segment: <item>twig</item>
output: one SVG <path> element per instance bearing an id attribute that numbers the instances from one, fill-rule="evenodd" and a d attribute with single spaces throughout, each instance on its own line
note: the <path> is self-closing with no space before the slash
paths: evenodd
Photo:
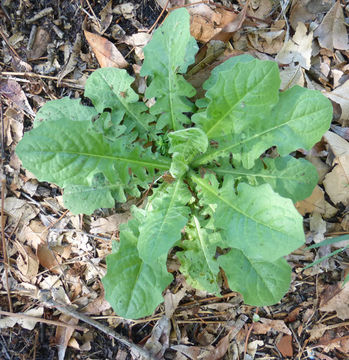
<path id="1" fill-rule="evenodd" d="M 12 313 L 13 309 L 10 292 L 9 286 L 8 275 L 8 270 L 9 264 L 8 260 L 6 243 L 5 236 L 4 228 L 5 228 L 4 206 L 4 196 L 6 185 L 6 181 L 3 179 L 1 182 L 1 231 L 2 245 L 3 261 L 5 270 L 6 286 L 9 308 Z"/>
<path id="2" fill-rule="evenodd" d="M 246 356 L 247 353 L 248 343 L 249 338 L 254 326 L 255 322 L 253 321 L 249 328 L 248 332 L 247 333 L 244 345 L 244 355 Z M 256 314 L 257 316 L 259 309 L 259 307 L 258 309 L 257 307 L 255 315 Z"/>
<path id="3" fill-rule="evenodd" d="M 35 360 L 36 358 L 37 347 L 38 343 L 39 333 L 36 329 L 34 341 L 33 353 L 33 355 L 32 359 Z"/>
<path id="4" fill-rule="evenodd" d="M 3 336 L 4 335 L 0 334 L 2 340 L 3 346 L 3 348 L 2 349 L 8 360 L 12 360 L 12 359 L 9 354 L 7 350 L 7 343 L 3 337 Z"/>
<path id="5" fill-rule="evenodd" d="M 69 324 L 63 322 L 51 320 L 46 319 L 33 316 L 23 313 L 18 312 L 18 313 L 4 311 L 0 310 L 0 315 L 8 316 L 13 317 L 35 321 L 57 326 L 66 327 L 81 331 L 86 331 L 86 328 Z"/>
<path id="6" fill-rule="evenodd" d="M 19 56 L 15 50 L 10 44 L 4 32 L 3 33 L 1 26 L 0 29 L 0 34 L 3 39 L 4 40 L 6 44 L 9 48 L 11 52 L 15 57 L 19 58 Z"/>
<path id="7" fill-rule="evenodd" d="M 94 327 L 115 339 L 126 346 L 135 354 L 144 358 L 148 360 L 157 360 L 148 351 L 131 342 L 125 337 L 117 333 L 110 328 L 92 319 L 86 315 L 79 312 L 73 308 L 59 303 L 53 299 L 48 291 L 40 291 L 38 296 L 39 300 L 48 306 L 53 307 L 57 309 L 63 313 L 67 315 L 78 319 Z"/>
<path id="8" fill-rule="evenodd" d="M 6 287 L 9 306 L 11 313 L 13 309 L 11 298 L 8 277 L 8 271 L 9 263 L 7 254 L 7 250 L 5 236 L 5 225 L 4 206 L 6 186 L 6 180 L 2 178 L 1 185 L 1 229 L 2 249 L 3 259 L 5 271 Z M 0 104 L 0 112 L 2 135 L 1 162 L 2 168 L 5 160 L 5 155 L 4 126 L 3 116 L 2 109 L 2 104 Z"/>
<path id="9" fill-rule="evenodd" d="M 165 11 L 166 11 L 170 0 L 167 0 L 167 1 L 162 10 L 160 14 L 154 23 L 151 27 L 147 32 L 148 34 L 151 33 L 159 21 Z"/>

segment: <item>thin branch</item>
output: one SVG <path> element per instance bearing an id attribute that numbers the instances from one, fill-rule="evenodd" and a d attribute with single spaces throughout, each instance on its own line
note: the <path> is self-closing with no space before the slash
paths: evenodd
<path id="1" fill-rule="evenodd" d="M 148 360 L 157 360 L 147 350 L 131 342 L 125 337 L 115 332 L 115 331 L 82 313 L 69 306 L 61 304 L 54 300 L 51 295 L 49 291 L 40 291 L 38 297 L 39 300 L 49 307 L 53 307 L 57 309 L 63 313 L 67 315 L 78 319 L 94 327 L 117 340 L 118 341 L 129 348 L 133 353 L 144 358 Z"/>
<path id="2" fill-rule="evenodd" d="M 0 315 L 15 317 L 32 321 L 40 322 L 52 325 L 70 328 L 81 331 L 86 331 L 87 329 L 83 327 L 77 326 L 70 324 L 58 321 L 50 320 L 33 316 L 23 313 L 18 312 L 18 313 L 9 312 L 0 310 Z"/>
<path id="3" fill-rule="evenodd" d="M 1 183 L 1 229 L 2 249 L 3 259 L 5 271 L 6 286 L 9 308 L 12 313 L 13 309 L 11 298 L 8 277 L 8 271 L 9 263 L 8 259 L 6 242 L 5 235 L 5 223 L 4 206 L 6 186 L 6 180 L 2 178 Z M 2 136 L 1 160 L 1 164 L 4 170 L 5 153 L 5 149 L 4 151 L 5 146 L 4 125 L 2 108 L 2 104 L 0 102 L 0 112 Z M 5 175 L 5 172 L 2 173 Z"/>

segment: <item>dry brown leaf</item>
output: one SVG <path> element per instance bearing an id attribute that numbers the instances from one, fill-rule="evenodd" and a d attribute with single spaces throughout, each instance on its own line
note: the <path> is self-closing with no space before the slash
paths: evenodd
<path id="1" fill-rule="evenodd" d="M 101 67 L 107 67 L 126 68 L 128 65 L 128 63 L 120 52 L 115 46 L 115 45 L 105 38 L 104 38 L 99 35 L 92 33 L 88 31 L 84 30 L 84 34 L 96 57 Z"/>
<path id="2" fill-rule="evenodd" d="M 74 329 L 66 327 L 58 326 L 56 330 L 54 341 L 58 349 L 58 359 L 60 360 L 64 360 L 65 352 L 72 335 L 74 331 Z M 64 314 L 60 314 L 59 321 L 69 324 L 73 325 L 77 325 L 79 320 L 77 319 Z"/>
<path id="3" fill-rule="evenodd" d="M 337 157 L 334 162 L 335 166 L 333 170 L 328 174 L 326 176 L 323 182 L 326 192 L 334 204 L 342 203 L 345 207 L 349 205 L 349 151 L 347 154 Z"/>
<path id="4" fill-rule="evenodd" d="M 342 202 L 345 206 L 349 205 L 349 142 L 345 140 L 340 136 L 332 132 L 329 131 L 323 136 L 328 145 L 329 156 L 328 157 L 330 162 L 334 167 L 331 172 L 327 174 L 323 182 L 326 192 L 335 204 Z"/>
<path id="5" fill-rule="evenodd" d="M 18 236 L 19 240 L 23 243 L 26 241 L 30 246 L 36 250 L 39 244 L 40 244 L 44 243 L 47 236 L 47 232 L 46 228 L 41 222 L 41 221 L 36 220 L 32 220 L 29 224 L 29 226 L 23 226 L 23 228 L 19 234 Z"/>
<path id="6" fill-rule="evenodd" d="M 135 47 L 143 47 L 148 44 L 148 43 L 152 37 L 152 35 L 148 33 L 144 32 L 138 32 L 140 33 L 136 33 L 130 36 L 125 37 L 124 41 L 125 43 L 126 44 Z"/>
<path id="7" fill-rule="evenodd" d="M 112 215 L 106 218 L 98 218 L 95 220 L 91 222 L 91 227 L 90 232 L 93 234 L 101 234 L 112 233 L 118 230 L 120 225 L 127 222 L 131 217 L 131 215 L 128 211 L 124 213 L 120 213 Z"/>
<path id="8" fill-rule="evenodd" d="M 332 50 L 334 49 L 347 50 L 349 49 L 348 42 L 348 36 L 347 29 L 345 23 L 344 16 L 341 4 L 339 0 L 338 0 L 330 10 L 325 16 L 322 22 L 319 26 L 314 32 L 314 36 L 318 38 L 320 46 L 327 49 Z"/>
<path id="9" fill-rule="evenodd" d="M 20 242 L 16 241 L 15 244 L 20 254 L 17 258 L 17 265 L 19 270 L 23 276 L 24 280 L 28 282 L 33 282 L 38 272 L 39 266 L 39 262 L 37 256 L 34 254 L 29 246 L 22 245 Z"/>
<path id="10" fill-rule="evenodd" d="M 69 339 L 68 346 L 76 350 L 80 350 L 80 346 L 76 339 L 72 337 Z"/>
<path id="11" fill-rule="evenodd" d="M 320 299 L 320 304 L 319 309 L 322 311 L 331 312 L 335 311 L 337 313 L 337 317 L 343 320 L 349 319 L 349 282 L 343 285 L 342 280 L 336 284 L 327 286 L 323 293 L 321 294 Z"/>
<path id="12" fill-rule="evenodd" d="M 326 223 L 322 218 L 321 214 L 315 210 L 310 217 L 309 225 L 310 229 L 313 234 L 312 238 L 315 243 L 319 243 L 325 239 L 326 227 Z"/>
<path id="13" fill-rule="evenodd" d="M 42 243 L 41 245 L 40 243 L 37 249 L 37 256 L 41 265 L 55 274 L 59 274 L 61 273 L 61 269 L 58 262 L 57 255 L 55 255 L 53 250 L 48 247 L 46 243 Z"/>
<path id="14" fill-rule="evenodd" d="M 291 64 L 291 65 L 280 71 L 280 75 L 281 81 L 280 90 L 284 91 L 296 85 L 298 85 L 302 87 L 304 86 L 304 76 L 302 66 L 298 65 Z"/>
<path id="15" fill-rule="evenodd" d="M 100 24 L 101 26 L 100 34 L 103 35 L 103 33 L 107 30 L 110 25 L 112 21 L 113 16 L 112 11 L 113 10 L 112 7 L 113 0 L 110 0 L 106 5 L 100 12 L 100 16 L 101 20 Z"/>
<path id="16" fill-rule="evenodd" d="M 348 141 L 349 141 L 349 127 L 343 127 L 335 125 L 331 125 L 331 130 L 344 139 Z"/>
<path id="17" fill-rule="evenodd" d="M 292 336 L 290 335 L 284 335 L 281 339 L 277 344 L 277 347 L 281 354 L 285 357 L 293 357 L 293 351 L 292 340 Z"/>
<path id="18" fill-rule="evenodd" d="M 250 342 L 247 347 L 247 351 L 250 356 L 248 359 L 254 359 L 259 345 L 261 348 L 264 344 L 264 341 L 260 340 L 255 340 L 251 342 Z"/>
<path id="19" fill-rule="evenodd" d="M 321 324 L 316 324 L 313 326 L 308 330 L 307 331 L 310 335 L 309 341 L 312 342 L 322 337 L 325 332 L 328 328 L 329 327 L 325 325 L 320 323 Z"/>
<path id="20" fill-rule="evenodd" d="M 21 227 L 28 224 L 32 219 L 36 217 L 39 212 L 39 210 L 28 203 L 27 201 L 13 197 L 5 198 L 4 206 L 4 210 L 7 215 L 9 215 L 11 222 L 17 224 Z"/>
<path id="21" fill-rule="evenodd" d="M 295 30 L 297 26 L 298 22 L 309 23 L 316 18 L 319 13 L 323 13 L 329 11 L 333 4 L 334 4 L 334 0 L 292 0 L 292 6 L 290 12 L 289 20 L 292 27 Z"/>
<path id="22" fill-rule="evenodd" d="M 349 80 L 345 82 L 340 86 L 331 92 L 324 93 L 328 98 L 337 103 L 340 105 L 342 112 L 339 121 L 343 126 L 349 126 Z"/>
<path id="23" fill-rule="evenodd" d="M 221 31 L 221 29 L 234 20 L 238 15 L 234 12 L 219 8 L 211 9 L 208 5 L 204 4 L 197 4 L 199 5 L 193 6 L 188 9 L 191 16 L 190 19 L 190 31 L 192 36 L 196 38 L 196 40 L 204 43 L 208 41 Z"/>
<path id="24" fill-rule="evenodd" d="M 260 322 L 258 322 L 254 323 L 253 332 L 256 334 L 265 334 L 270 331 L 275 331 L 283 333 L 287 335 L 291 335 L 291 332 L 283 320 L 275 320 L 264 318 L 260 318 Z"/>
<path id="25" fill-rule="evenodd" d="M 23 112 L 20 111 L 13 107 L 8 107 L 4 114 L 4 136 L 6 141 L 6 145 L 9 146 L 13 143 L 18 143 L 23 136 Z M 1 134 L 1 129 L 0 132 Z"/>
<path id="26" fill-rule="evenodd" d="M 113 13 L 116 14 L 122 15 L 125 19 L 130 19 L 132 20 L 135 16 L 135 10 L 139 7 L 131 2 L 126 2 L 126 3 L 118 5 L 116 5 L 113 9 Z"/>
<path id="27" fill-rule="evenodd" d="M 284 29 L 275 29 L 271 28 L 270 31 L 266 31 L 263 29 L 259 31 L 248 33 L 248 38 L 253 48 L 254 49 L 264 53 L 272 55 L 273 54 L 277 54 L 282 48 L 284 43 L 285 31 Z"/>
<path id="28" fill-rule="evenodd" d="M 7 316 L 1 319 L 0 320 L 0 329 L 11 327 L 12 327 L 16 324 L 20 325 L 24 328 L 28 330 L 33 330 L 37 322 L 37 320 L 36 319 L 32 319 L 16 317 Z M 43 315 L 44 309 L 43 307 L 37 307 L 39 308 L 34 308 L 24 312 L 25 315 L 27 315 L 35 317 L 40 317 Z"/>
<path id="29" fill-rule="evenodd" d="M 281 65 L 282 64 L 300 63 L 298 64 L 309 71 L 312 62 L 310 62 L 312 50 L 313 32 L 307 30 L 306 26 L 302 23 L 298 23 L 297 29 L 295 34 L 292 39 L 288 40 L 284 45 L 274 60 L 278 61 Z"/>
<path id="30" fill-rule="evenodd" d="M 227 335 L 222 338 L 211 352 L 202 359 L 204 360 L 218 360 L 222 359 L 227 352 L 230 344 L 230 333 L 227 334 Z M 216 337 L 215 335 L 214 338 Z"/>
<path id="31" fill-rule="evenodd" d="M 34 117 L 35 115 L 29 103 L 28 102 L 27 98 L 21 87 L 16 81 L 11 79 L 6 79 L 8 80 L 0 80 L 0 94 L 5 98 L 10 100 L 14 103 L 22 110 L 28 114 Z"/>
<path id="32" fill-rule="evenodd" d="M 102 285 L 101 287 L 101 293 L 97 298 L 92 301 L 89 302 L 87 306 L 83 309 L 84 312 L 90 314 L 97 315 L 101 313 L 106 310 L 110 309 L 110 304 L 105 300 L 104 293 L 104 289 Z"/>
<path id="33" fill-rule="evenodd" d="M 341 223 L 341 226 L 343 229 L 344 230 L 348 232 L 349 232 L 349 214 L 348 214 L 344 216 Z"/>
<path id="34" fill-rule="evenodd" d="M 273 5 L 272 1 L 268 0 L 253 0 L 249 3 L 251 3 L 250 8 L 248 12 L 248 16 L 251 16 L 258 19 L 265 19 L 269 17 L 273 7 Z"/>
<path id="35" fill-rule="evenodd" d="M 150 338 L 146 341 L 145 347 L 154 358 L 161 359 L 169 346 L 169 339 L 171 328 L 171 323 L 168 317 L 164 316 L 158 320 L 153 329 Z"/>
<path id="36" fill-rule="evenodd" d="M 212 40 L 219 40 L 225 42 L 229 41 L 234 33 L 238 31 L 242 26 L 246 18 L 247 8 L 248 10 L 249 1 L 247 1 L 243 8 L 237 16 L 232 19 L 221 31 L 212 37 Z"/>
<path id="37" fill-rule="evenodd" d="M 183 287 L 176 293 L 175 294 L 171 293 L 169 289 L 166 292 L 164 296 L 165 313 L 168 318 L 171 318 L 175 311 L 179 303 L 183 298 L 186 294 L 186 290 L 188 289 L 186 285 L 186 283 L 184 283 Z"/>
<path id="38" fill-rule="evenodd" d="M 332 217 L 338 210 L 332 206 L 325 200 L 324 195 L 324 191 L 317 185 L 314 189 L 312 193 L 308 198 L 298 202 L 295 205 L 299 213 L 303 216 L 308 213 L 312 213 L 315 210 L 321 214 L 326 218 Z"/>
<path id="39" fill-rule="evenodd" d="M 178 351 L 185 355 L 190 359 L 195 360 L 203 358 L 201 357 L 209 356 L 209 355 L 214 348 L 213 346 L 202 347 L 196 346 L 177 345 L 173 345 L 172 347 L 171 345 L 171 349 Z"/>
<path id="40" fill-rule="evenodd" d="M 330 152 L 330 156 L 329 157 L 331 158 L 330 165 L 334 164 L 333 163 L 332 161 L 336 158 L 344 155 L 349 154 L 349 142 L 344 139 L 340 136 L 331 131 L 327 131 L 323 136 L 323 138 L 328 145 L 328 151 Z"/>
<path id="41" fill-rule="evenodd" d="M 51 40 L 49 34 L 43 27 L 39 27 L 36 32 L 34 41 L 32 47 L 28 52 L 28 58 L 32 60 L 37 59 L 44 55 L 47 51 L 47 47 Z"/>
<path id="42" fill-rule="evenodd" d="M 77 34 L 74 44 L 67 61 L 64 66 L 62 70 L 59 72 L 58 77 L 58 84 L 60 84 L 63 78 L 76 69 L 76 65 L 77 65 L 80 53 L 82 41 L 81 40 L 81 35 Z"/>

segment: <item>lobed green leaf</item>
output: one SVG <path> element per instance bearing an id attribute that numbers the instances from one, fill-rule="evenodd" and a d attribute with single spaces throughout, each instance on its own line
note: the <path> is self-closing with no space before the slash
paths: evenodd
<path id="1" fill-rule="evenodd" d="M 91 130 L 89 122 L 81 121 L 62 120 L 45 122 L 25 135 L 15 150 L 26 168 L 35 174 L 39 180 L 53 182 L 62 187 L 76 185 L 91 186 L 94 176 L 101 172 L 111 185 L 120 185 L 119 195 L 125 189 L 134 193 L 138 194 L 137 185 L 142 184 L 146 186 L 154 176 L 156 169 L 164 171 L 169 170 L 170 162 L 167 158 L 153 155 L 149 149 L 144 149 L 136 143 L 129 145 L 126 137 L 119 138 L 111 145 L 102 135 Z M 125 201 L 125 196 L 119 201 Z M 95 196 L 90 193 L 92 197 L 91 202 Z M 88 195 L 87 191 L 84 196 Z"/>
<path id="2" fill-rule="evenodd" d="M 282 196 L 291 199 L 294 203 L 310 196 L 318 181 L 318 174 L 316 168 L 308 161 L 302 158 L 296 159 L 290 155 L 283 157 L 278 157 L 274 159 L 268 158 L 258 159 L 254 167 L 250 169 L 246 169 L 241 166 L 232 167 L 229 163 L 225 163 L 221 166 L 212 168 L 215 173 L 221 176 L 231 175 L 235 178 L 253 185 L 260 185 L 264 183 L 270 184 L 273 190 Z"/>
<path id="3" fill-rule="evenodd" d="M 140 72 L 141 76 L 148 76 L 152 79 L 150 85 L 147 89 L 145 94 L 147 98 L 156 97 L 156 103 L 152 106 L 150 110 L 153 115 L 160 115 L 157 121 L 157 129 L 162 129 L 166 127 L 169 129 L 176 130 L 182 128 L 182 124 L 190 123 L 190 120 L 182 113 L 194 111 L 193 105 L 187 98 L 195 95 L 195 89 L 180 75 L 185 73 L 189 65 L 193 63 L 195 59 L 195 55 L 198 49 L 195 39 L 190 35 L 189 22 L 189 13 L 184 9 L 178 9 L 170 14 L 162 26 L 154 32 L 152 39 L 144 49 L 144 62 Z"/>
<path id="4" fill-rule="evenodd" d="M 140 237 L 137 245 L 140 256 L 144 262 L 151 264 L 157 257 L 166 256 L 168 252 L 181 237 L 181 232 L 188 220 L 190 210 L 186 205 L 189 201 L 191 197 L 191 193 L 181 179 L 180 179 L 171 184 L 164 184 L 152 197 L 147 207 L 147 216 L 140 226 Z"/>
<path id="5" fill-rule="evenodd" d="M 280 77 L 277 64 L 269 61 L 262 61 L 254 60 L 243 63 L 237 62 L 231 69 L 218 72 L 218 78 L 208 83 L 214 83 L 208 90 L 205 96 L 208 100 L 207 110 L 193 114 L 192 121 L 198 126 L 203 129 L 209 139 L 213 139 L 233 133 L 238 133 L 247 128 L 252 127 L 259 122 L 263 122 L 268 118 L 273 107 L 278 102 L 279 94 Z M 217 78 L 217 72 L 212 75 Z"/>
<path id="6" fill-rule="evenodd" d="M 162 292 L 171 281 L 173 277 L 167 272 L 166 263 L 167 255 L 164 255 L 159 258 L 154 258 L 151 264 L 146 264 L 139 256 L 137 248 L 137 242 L 139 238 L 139 233 L 138 228 L 140 224 L 137 219 L 133 219 L 127 224 L 122 226 L 120 236 L 120 245 L 116 252 L 107 256 L 107 263 L 108 271 L 106 275 L 102 280 L 105 290 L 105 297 L 118 315 L 128 319 L 135 319 L 143 317 L 153 313 L 156 307 L 163 301 Z"/>
<path id="7" fill-rule="evenodd" d="M 273 146 L 277 146 L 279 154 L 283 156 L 287 155 L 291 152 L 300 148 L 310 150 L 313 145 L 320 140 L 325 131 L 329 128 L 332 117 L 332 106 L 329 100 L 319 92 L 296 86 L 280 94 L 280 99 L 277 105 L 273 109 L 271 115 L 263 121 L 255 121 L 251 127 L 240 133 L 232 134 L 214 138 L 218 145 L 214 148 L 209 149 L 206 154 L 202 155 L 194 162 L 194 167 L 222 157 L 226 157 L 232 154 L 237 161 L 242 161 L 244 168 L 252 168 L 256 159 L 266 150 Z"/>
<path id="8" fill-rule="evenodd" d="M 35 119 L 34 123 L 34 127 L 39 126 L 42 122 L 47 121 L 71 120 L 76 121 L 86 121 L 90 122 L 98 113 L 94 107 L 85 106 L 81 104 L 80 99 L 71 99 L 67 97 L 64 97 L 61 99 L 49 101 L 42 106 L 37 113 Z"/>
<path id="9" fill-rule="evenodd" d="M 217 229 L 222 229 L 222 237 L 228 247 L 240 249 L 251 259 L 273 261 L 288 254 L 302 245 L 305 240 L 301 215 L 296 210 L 291 200 L 283 198 L 272 190 L 269 184 L 253 187 L 245 183 L 238 184 L 236 192 L 233 177 L 226 176 L 220 189 L 217 181 L 213 176 L 209 176 L 205 180 L 193 174 L 192 179 L 197 184 L 197 188 L 202 204 L 216 206 L 213 214 L 214 222 Z"/>
<path id="10" fill-rule="evenodd" d="M 180 246 L 184 249 L 176 254 L 181 263 L 180 271 L 186 276 L 186 281 L 193 287 L 219 295 L 220 293 L 220 288 L 218 284 L 219 263 L 215 257 L 217 246 L 221 246 L 224 244 L 220 237 L 219 233 L 210 232 L 206 229 L 201 227 L 199 219 L 194 215 L 192 221 L 185 230 L 189 239 L 182 242 Z"/>
<path id="11" fill-rule="evenodd" d="M 139 101 L 139 96 L 130 88 L 135 79 L 127 73 L 125 69 L 109 68 L 101 68 L 92 73 L 86 81 L 85 92 L 85 96 L 90 98 L 97 111 L 101 113 L 106 109 L 112 110 L 113 118 L 114 122 L 119 123 L 123 120 L 126 127 L 129 131 L 136 127 L 139 137 L 144 138 L 148 135 L 154 137 L 150 123 L 155 121 L 155 118 L 147 112 L 148 108 L 144 103 Z"/>

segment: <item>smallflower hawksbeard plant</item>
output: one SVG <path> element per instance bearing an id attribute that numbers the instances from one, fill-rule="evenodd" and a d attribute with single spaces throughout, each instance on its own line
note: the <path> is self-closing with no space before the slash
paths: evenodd
<path id="1" fill-rule="evenodd" d="M 74 213 L 90 214 L 97 208 L 114 207 L 115 202 L 124 202 L 131 197 L 137 197 L 158 179 L 144 209 L 132 208 L 133 219 L 120 227 L 120 242 L 114 242 L 112 252 L 107 258 L 107 273 L 103 280 L 106 298 L 119 316 L 133 319 L 150 315 L 163 300 L 162 293 L 174 278 L 165 267 L 169 251 L 175 250 L 181 265 L 180 271 L 191 286 L 220 295 L 219 279 L 223 271 L 231 289 L 242 294 L 247 305 L 262 306 L 277 303 L 289 289 L 291 270 L 284 257 L 304 243 L 302 220 L 293 203 L 309 196 L 317 182 L 317 173 L 312 164 L 301 158 L 297 159 L 288 154 L 300 148 L 309 150 L 329 127 L 332 117 L 332 107 L 329 100 L 319 92 L 296 86 L 284 92 L 279 91 L 280 79 L 276 62 L 258 60 L 249 55 L 233 57 L 216 67 L 204 84 L 205 96 L 194 103 L 190 100 L 197 92 L 184 77 L 189 65 L 193 64 L 198 47 L 189 30 L 189 14 L 184 8 L 171 13 L 144 49 L 145 58 L 140 75 L 146 77 L 148 86 L 144 98 L 156 100 L 150 108 L 131 87 L 134 80 L 124 69 L 101 68 L 88 77 L 84 95 L 92 101 L 93 107 L 83 106 L 80 101 L 67 98 L 47 102 L 37 113 L 33 129 L 25 134 L 16 150 L 25 168 L 34 173 L 39 180 L 55 183 L 64 189 L 64 204 Z M 266 149 L 277 146 L 278 158 L 264 157 Z"/>

